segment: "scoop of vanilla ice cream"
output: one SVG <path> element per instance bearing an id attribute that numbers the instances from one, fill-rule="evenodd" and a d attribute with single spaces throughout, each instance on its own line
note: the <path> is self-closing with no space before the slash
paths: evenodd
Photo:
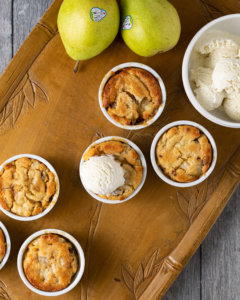
<path id="1" fill-rule="evenodd" d="M 191 70 L 190 79 L 194 81 L 197 87 L 198 87 L 203 84 L 204 85 L 211 85 L 212 83 L 212 74 L 213 70 L 209 68 L 201 67 L 201 66 Z"/>
<path id="2" fill-rule="evenodd" d="M 196 87 L 194 90 L 198 100 L 203 107 L 207 110 L 209 111 L 213 110 L 217 108 L 221 105 L 224 98 L 224 93 L 222 92 L 216 92 L 212 85 L 212 69 L 209 68 L 199 67 L 197 69 L 193 69 L 191 73 L 191 80 L 195 82 Z"/>
<path id="3" fill-rule="evenodd" d="M 221 93 L 216 93 L 216 92 L 211 86 L 203 85 L 194 90 L 194 91 L 199 102 L 208 112 L 217 108 L 221 105 L 224 98 L 224 94 L 220 92 Z"/>
<path id="4" fill-rule="evenodd" d="M 80 166 L 81 178 L 84 186 L 90 191 L 96 194 L 104 195 L 108 195 L 114 192 L 114 191 L 125 183 L 124 170 L 120 164 L 120 163 L 116 161 L 112 155 L 105 155 L 101 156 L 94 156 L 90 158 Z"/>
<path id="5" fill-rule="evenodd" d="M 223 103 L 223 107 L 227 115 L 232 119 L 236 121 L 240 121 L 240 94 L 232 94 L 234 95 L 229 95 L 228 98 L 225 99 Z"/>
<path id="6" fill-rule="evenodd" d="M 239 58 L 240 50 L 240 40 L 239 38 L 228 33 L 222 31 L 214 30 L 207 33 L 201 40 L 201 42 L 197 48 L 197 51 L 205 57 L 203 66 L 209 68 L 214 69 L 216 63 L 223 59 L 228 58 Z"/>
<path id="7" fill-rule="evenodd" d="M 235 92 L 240 93 L 240 60 L 234 59 L 223 59 L 218 62 L 215 67 L 212 74 L 213 86 L 218 92 L 225 90 L 228 94 L 235 93 Z"/>
<path id="8" fill-rule="evenodd" d="M 226 49 L 233 51 L 237 54 L 239 49 L 240 42 L 240 38 L 223 31 L 216 30 L 212 30 L 208 32 L 199 40 L 197 47 L 197 49 L 201 54 L 205 55 L 209 54 L 216 50 L 221 49 L 223 50 Z"/>
<path id="9" fill-rule="evenodd" d="M 208 55 L 206 57 L 204 62 L 204 66 L 208 68 L 214 69 L 217 63 L 218 62 L 223 59 L 230 58 L 234 59 L 239 57 L 239 51 L 237 47 L 230 48 L 224 47 L 226 48 L 219 48 L 214 50 Z"/>

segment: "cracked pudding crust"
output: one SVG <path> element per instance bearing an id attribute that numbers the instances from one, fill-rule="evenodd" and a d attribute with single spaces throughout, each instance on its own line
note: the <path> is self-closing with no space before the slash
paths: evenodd
<path id="1" fill-rule="evenodd" d="M 24 157 L 6 164 L 3 168 L 0 174 L 0 203 L 3 208 L 12 213 L 20 216 L 27 217 L 36 215 L 44 211 L 49 205 L 53 197 L 57 190 L 57 184 L 55 176 L 44 164 L 37 160 Z"/>
<path id="2" fill-rule="evenodd" d="M 185 125 L 172 127 L 160 137 L 156 147 L 156 153 L 157 163 L 164 173 L 167 176 L 171 179 L 178 182 L 191 182 L 196 180 L 206 173 L 210 166 L 212 161 L 212 147 L 207 137 L 196 127 Z"/>
<path id="3" fill-rule="evenodd" d="M 156 78 L 152 74 L 145 70 L 138 68 L 124 68 L 111 77 L 104 88 L 102 96 L 103 105 L 106 109 L 109 115 L 117 122 L 123 125 L 137 125 L 152 118 L 156 113 L 162 102 L 162 95 L 160 86 Z"/>
<path id="4" fill-rule="evenodd" d="M 1 263 L 6 253 L 6 243 L 4 234 L 2 230 L 0 228 L 0 263 Z"/>
<path id="5" fill-rule="evenodd" d="M 96 156 L 109 155 L 113 155 L 116 161 L 120 162 L 121 166 L 123 167 L 124 171 L 125 184 L 117 189 L 112 194 L 108 195 L 97 195 L 100 197 L 105 199 L 114 200 L 123 200 L 129 197 L 137 188 L 141 182 L 143 174 L 143 169 L 140 158 L 136 151 L 130 146 L 127 143 L 119 141 L 107 141 L 95 145 L 90 148 L 85 154 L 83 158 L 86 162 L 90 157 Z"/>
<path id="6" fill-rule="evenodd" d="M 28 246 L 23 259 L 23 266 L 24 272 L 29 282 L 35 287 L 40 290 L 52 292 L 61 290 L 67 287 L 71 282 L 78 269 L 78 258 L 76 250 L 72 243 L 71 243 L 63 237 L 56 234 L 49 233 L 42 235 L 31 242 Z"/>

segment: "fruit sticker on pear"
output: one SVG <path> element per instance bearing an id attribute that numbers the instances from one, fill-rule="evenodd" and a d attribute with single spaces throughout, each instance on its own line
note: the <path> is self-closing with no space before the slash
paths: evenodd
<path id="1" fill-rule="evenodd" d="M 104 18 L 106 17 L 107 13 L 105 10 L 97 7 L 93 7 L 90 11 L 90 16 L 91 20 L 95 22 L 99 22 Z"/>
<path id="2" fill-rule="evenodd" d="M 133 20 L 131 16 L 129 15 L 127 16 L 126 16 L 123 22 L 122 27 L 123 30 L 130 30 L 132 28 L 133 24 Z"/>

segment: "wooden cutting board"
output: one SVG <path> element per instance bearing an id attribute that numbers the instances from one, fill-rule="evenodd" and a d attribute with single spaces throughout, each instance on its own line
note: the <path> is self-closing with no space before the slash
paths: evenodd
<path id="1" fill-rule="evenodd" d="M 0 163 L 14 155 L 22 153 L 32 153 L 44 157 L 55 167 L 60 179 L 61 189 L 60 198 L 54 209 L 45 217 L 33 222 L 21 222 L 12 220 L 1 213 L 0 218 L 9 230 L 12 242 L 12 251 L 8 262 L 0 274 L 0 289 L 13 300 L 37 299 L 46 299 L 28 290 L 22 282 L 17 272 L 16 261 L 18 250 L 25 239 L 35 231 L 46 228 L 56 228 L 64 230 L 75 236 L 84 248 L 86 259 L 86 268 L 82 281 L 74 290 L 58 299 L 104 300 L 139 299 L 143 300 L 160 299 L 181 271 L 200 244 L 228 201 L 230 196 L 239 182 L 240 172 L 239 130 L 220 127 L 203 118 L 190 104 L 185 94 L 181 80 L 181 65 L 184 52 L 190 40 L 197 30 L 207 22 L 223 13 L 238 12 L 235 1 L 212 0 L 207 4 L 196 0 L 172 1 L 179 12 L 182 24 L 182 35 L 177 47 L 166 53 L 157 55 L 151 58 L 142 58 L 136 55 L 127 48 L 119 35 L 111 46 L 99 56 L 86 62 L 82 62 L 78 74 L 73 73 L 74 63 L 66 54 L 57 32 L 56 17 L 62 0 L 56 0 L 37 25 L 0 78 L 0 140 L 1 146 Z M 107 135 L 116 135 L 129 138 L 141 148 L 145 155 L 148 165 L 148 174 L 146 182 L 140 193 L 131 201 L 118 205 L 109 205 L 100 203 L 90 197 L 85 191 L 80 182 L 78 168 L 82 153 L 92 141 Z M 128 131 L 119 129 L 108 122 L 102 114 L 98 105 L 98 89 L 101 81 L 106 72 L 117 64 L 132 61 L 144 63 L 155 69 L 163 79 L 167 90 L 167 104 L 164 112 L 157 122 L 148 128 L 138 131 Z M 214 172 L 207 181 L 197 187 L 181 190 L 167 185 L 159 179 L 152 168 L 149 156 L 150 146 L 153 138 L 160 128 L 170 122 L 182 119 L 192 120 L 204 125 L 212 134 L 218 146 L 218 162 Z M 214 10 L 210 6 L 222 7 L 222 13 L 219 9 Z"/>

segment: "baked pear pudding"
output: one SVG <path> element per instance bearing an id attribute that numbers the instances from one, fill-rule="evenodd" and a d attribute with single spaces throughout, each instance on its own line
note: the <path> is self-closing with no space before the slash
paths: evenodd
<path id="1" fill-rule="evenodd" d="M 175 181 L 185 183 L 194 181 L 198 179 L 207 172 L 211 165 L 213 154 L 213 149 L 206 135 L 202 133 L 199 129 L 193 126 L 185 125 L 180 125 L 171 128 L 164 133 L 157 142 L 156 149 L 156 160 L 158 165 L 166 176 Z"/>
<path id="2" fill-rule="evenodd" d="M 82 182 L 86 189 L 104 199 L 113 200 L 123 200 L 129 197 L 138 187 L 142 181 L 143 173 L 143 167 L 139 155 L 130 145 L 125 142 L 116 140 L 111 140 L 96 144 L 95 144 L 86 151 L 83 157 L 84 162 L 80 166 L 80 173 Z"/>
<path id="3" fill-rule="evenodd" d="M 3 166 L 3 167 L 0 173 L 0 205 L 6 210 L 16 215 L 24 217 L 34 216 L 44 211 L 50 204 L 58 188 L 58 183 L 55 176 L 48 168 L 45 164 L 37 160 L 26 157 L 22 157 Z"/>
<path id="4" fill-rule="evenodd" d="M 51 233 L 47 233 L 38 237 L 29 244 L 23 257 L 23 270 L 28 281 L 36 288 L 43 291 L 54 292 L 65 289 L 73 280 L 74 276 L 77 272 L 79 267 L 79 260 L 76 249 L 72 243 L 62 236 Z"/>
<path id="5" fill-rule="evenodd" d="M 127 67 L 129 68 L 124 68 L 112 75 L 106 84 L 103 90 L 102 97 L 103 106 L 111 118 L 122 125 L 140 125 L 154 117 L 162 102 L 162 95 L 161 88 L 157 79 L 149 72 L 143 69 L 135 67 Z"/>

